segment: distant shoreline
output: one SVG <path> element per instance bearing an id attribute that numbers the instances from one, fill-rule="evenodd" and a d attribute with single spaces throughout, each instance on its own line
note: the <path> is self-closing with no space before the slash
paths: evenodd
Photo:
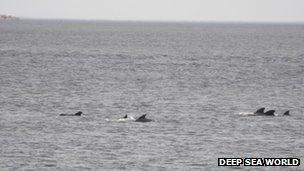
<path id="1" fill-rule="evenodd" d="M 20 18 L 12 15 L 8 15 L 0 14 L 0 21 L 11 20 L 21 20 L 19 19 L 26 20 L 55 21 L 70 21 L 91 22 L 99 22 L 120 23 L 166 23 L 171 24 L 169 23 L 176 24 L 228 24 L 239 25 L 237 24 L 246 25 L 304 25 L 304 21 L 298 21 L 290 22 L 282 21 L 284 22 L 270 21 L 194 21 L 174 20 L 122 20 L 102 19 L 78 19 L 58 18 L 30 18 L 24 17 L 26 18 Z"/>
<path id="2" fill-rule="evenodd" d="M 97 22 L 116 23 L 136 23 L 141 24 L 139 23 L 146 24 L 144 23 L 152 24 L 156 23 L 157 24 L 217 24 L 221 25 L 223 24 L 242 25 L 300 25 L 300 26 L 304 25 L 304 22 L 255 22 L 235 21 L 176 21 L 148 20 L 116 20 L 96 19 L 67 19 L 61 18 L 63 19 L 57 18 L 22 18 L 22 20 L 45 21 L 54 21 L 54 22 L 58 21 L 63 22 L 63 21 L 72 22 Z"/>
<path id="3" fill-rule="evenodd" d="M 17 20 L 20 18 L 10 15 L 8 15 L 0 14 L 0 21 L 3 20 Z"/>

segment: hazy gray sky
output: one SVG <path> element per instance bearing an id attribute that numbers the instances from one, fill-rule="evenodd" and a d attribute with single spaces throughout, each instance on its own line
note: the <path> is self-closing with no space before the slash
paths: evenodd
<path id="1" fill-rule="evenodd" d="M 66 19 L 90 19 L 113 20 L 155 20 L 166 21 L 170 20 L 177 21 L 234 21 L 257 22 L 304 22 L 304 0 L 0 0 L 0 14 L 10 14 L 25 18 L 43 18 Z"/>

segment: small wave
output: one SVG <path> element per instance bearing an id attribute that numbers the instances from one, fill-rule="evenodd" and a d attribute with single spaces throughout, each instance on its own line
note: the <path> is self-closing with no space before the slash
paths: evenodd
<path id="1" fill-rule="evenodd" d="M 131 116 L 127 118 L 122 118 L 118 119 L 118 122 L 125 122 L 130 121 L 134 121 L 135 119 L 135 118 Z"/>
<path id="2" fill-rule="evenodd" d="M 124 122 L 135 121 L 135 118 L 131 116 L 127 117 L 129 118 L 124 118 L 114 119 L 110 119 L 106 118 L 105 120 L 109 122 Z"/>
<path id="3" fill-rule="evenodd" d="M 240 112 L 236 114 L 239 115 L 246 116 L 250 115 L 254 115 L 254 113 L 252 112 Z"/>

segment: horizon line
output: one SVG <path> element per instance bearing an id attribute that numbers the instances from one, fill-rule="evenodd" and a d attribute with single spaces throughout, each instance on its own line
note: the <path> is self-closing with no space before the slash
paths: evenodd
<path id="1" fill-rule="evenodd" d="M 130 22 L 149 23 L 233 23 L 238 24 L 236 23 L 251 24 L 304 24 L 304 21 L 246 21 L 238 20 L 240 21 L 234 20 L 162 20 L 146 19 L 148 20 L 142 19 L 91 19 L 71 18 L 42 18 L 24 17 L 16 17 L 22 20 L 49 20 L 68 21 L 91 21 L 110 22 Z"/>

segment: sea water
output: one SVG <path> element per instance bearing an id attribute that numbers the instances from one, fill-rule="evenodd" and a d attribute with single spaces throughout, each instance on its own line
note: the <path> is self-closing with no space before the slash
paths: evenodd
<path id="1" fill-rule="evenodd" d="M 19 20 L 17 21 L 0 21 L 0 170 L 170 170 L 208 170 L 251 169 L 284 170 L 290 168 L 270 167 L 218 167 L 218 157 L 255 157 L 259 158 L 274 157 L 294 157 L 304 159 L 304 25 L 298 24 L 195 23 L 120 22 L 94 21 Z M 275 117 L 252 116 L 253 112 L 262 107 L 276 110 Z M 131 117 L 136 118 L 144 114 L 155 122 L 143 123 L 120 119 L 126 114 Z M 59 113 L 75 113 L 80 110 L 85 114 L 80 117 L 61 117 Z M 292 115 L 286 118 L 281 115 L 288 109 Z M 292 169 L 304 169 L 304 163 L 299 166 Z"/>

